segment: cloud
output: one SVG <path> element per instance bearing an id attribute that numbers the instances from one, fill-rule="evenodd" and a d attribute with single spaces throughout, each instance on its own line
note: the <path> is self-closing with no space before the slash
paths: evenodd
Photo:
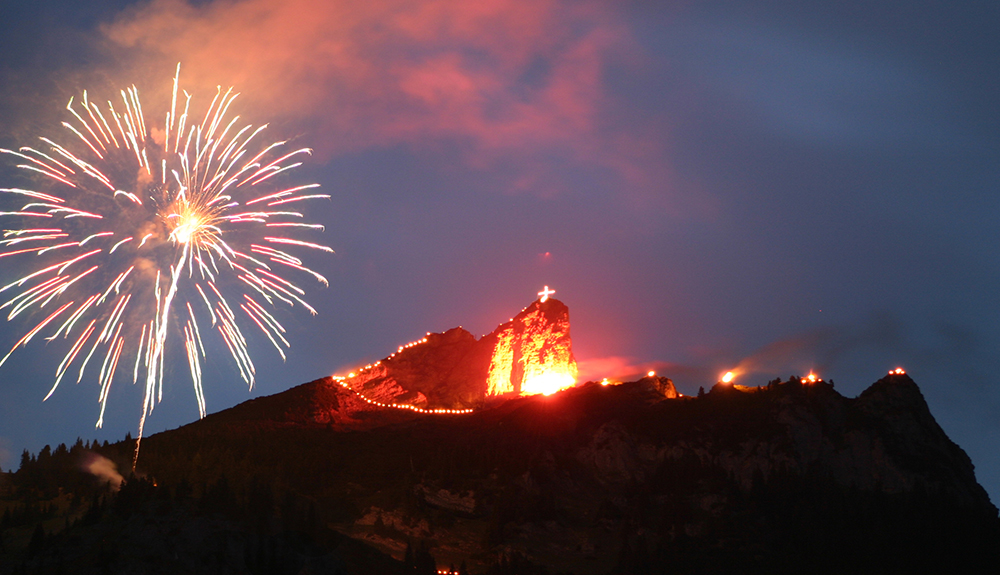
<path id="1" fill-rule="evenodd" d="M 629 34 L 612 4 L 597 1 L 555 0 L 412 1 L 224 0 L 193 5 L 183 0 L 156 0 L 125 11 L 102 31 L 111 42 L 128 49 L 135 70 L 161 69 L 164 89 L 175 62 L 182 62 L 182 81 L 204 98 L 217 84 L 236 86 L 262 119 L 276 119 L 304 135 L 325 156 L 375 147 L 407 146 L 424 152 L 442 149 L 480 170 L 516 164 L 511 189 L 557 188 L 560 184 L 548 175 L 553 163 L 598 166 L 619 178 L 641 184 L 650 174 L 632 158 L 645 158 L 654 142 L 617 133 L 603 121 L 610 99 L 603 82 L 608 63 L 631 48 Z"/>

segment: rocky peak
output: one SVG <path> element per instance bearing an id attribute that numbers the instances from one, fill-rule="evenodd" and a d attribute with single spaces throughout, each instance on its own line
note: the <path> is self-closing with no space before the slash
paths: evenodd
<path id="1" fill-rule="evenodd" d="M 478 406 L 488 397 L 506 395 L 524 395 L 546 391 L 543 386 L 562 388 L 573 384 L 578 373 L 570 339 L 568 307 L 560 301 L 550 298 L 543 302 L 536 300 L 516 316 L 479 340 L 463 328 L 454 328 L 443 333 L 428 333 L 426 337 L 400 347 L 396 352 L 381 360 L 353 372 L 345 381 L 348 387 L 370 399 L 381 402 L 414 405 L 419 407 L 458 409 Z"/>
<path id="2" fill-rule="evenodd" d="M 492 347 L 487 386 L 487 394 L 491 396 L 545 392 L 570 386 L 575 382 L 577 375 L 577 365 L 573 355 L 569 327 L 569 308 L 559 300 L 549 298 L 544 302 L 536 300 L 508 322 L 501 325 L 482 340 L 483 344 Z"/>
<path id="3" fill-rule="evenodd" d="M 929 409 L 925 400 L 916 383 L 908 375 L 891 373 L 873 384 L 858 396 L 859 408 L 874 416 L 894 419 L 897 426 L 901 425 L 912 431 L 919 428 L 940 430 Z"/>
<path id="4" fill-rule="evenodd" d="M 637 387 L 649 389 L 655 391 L 657 396 L 669 399 L 677 398 L 679 395 L 673 382 L 670 378 L 653 375 L 641 378 L 637 383 Z"/>
<path id="5" fill-rule="evenodd" d="M 948 437 L 933 416 L 917 384 L 906 374 L 890 373 L 861 393 L 855 401 L 857 408 L 869 417 L 873 428 L 877 430 L 886 446 L 886 451 L 893 452 L 900 461 L 921 462 L 912 468 L 913 484 L 934 492 L 941 491 L 968 506 L 992 507 L 985 491 L 974 479 L 974 467 L 968 455 Z"/>

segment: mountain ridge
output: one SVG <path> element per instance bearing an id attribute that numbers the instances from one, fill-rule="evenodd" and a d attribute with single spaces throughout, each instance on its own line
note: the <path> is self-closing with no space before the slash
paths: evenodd
<path id="1" fill-rule="evenodd" d="M 570 335 L 569 308 L 562 302 L 553 298 L 534 301 L 509 320 L 478 340 L 469 332 L 459 327 L 440 333 L 427 333 L 425 337 L 399 347 L 397 351 L 380 360 L 351 372 L 342 379 L 345 386 L 372 400 L 387 404 L 403 404 L 421 408 L 440 409 L 468 409 L 481 406 L 491 398 L 529 393 L 549 392 L 574 384 L 578 373 Z M 552 377 L 560 377 L 560 382 L 550 389 L 543 389 L 533 383 Z"/>
<path id="2" fill-rule="evenodd" d="M 631 382 L 592 381 L 532 395 L 529 382 L 549 368 L 562 377 L 575 372 L 565 304 L 538 300 L 479 341 L 460 328 L 427 336 L 346 377 L 328 376 L 243 403 L 182 427 L 145 438 L 136 471 L 115 494 L 62 469 L 63 486 L 43 477 L 55 460 L 100 456 L 127 467 L 136 444 L 131 438 L 110 446 L 79 446 L 27 461 L 3 489 L 35 502 L 47 493 L 56 506 L 66 489 L 91 506 L 70 505 L 62 532 L 49 538 L 16 526 L 23 569 L 56 573 L 55 558 L 72 557 L 74 573 L 100 573 L 105 571 L 276 573 L 412 573 L 434 563 L 467 565 L 463 573 L 608 575 L 652 573 L 891 573 L 992 572 L 1000 563 L 1000 520 L 966 453 L 939 427 L 915 381 L 896 369 L 853 398 L 843 397 L 830 382 L 796 376 L 752 388 L 720 382 L 695 398 L 680 395 L 669 378 L 652 374 Z M 128 544 L 112 553 L 103 542 L 114 536 Z"/>
<path id="3" fill-rule="evenodd" d="M 936 505 L 941 516 L 960 517 L 970 525 L 996 535 L 997 511 L 976 479 L 970 459 L 936 424 L 916 384 L 907 375 L 891 375 L 876 382 L 856 398 L 845 398 L 826 383 L 804 384 L 798 379 L 747 389 L 718 386 L 701 398 L 665 396 L 665 378 L 650 377 L 613 386 L 593 381 L 549 396 L 526 396 L 495 402 L 467 415 L 432 415 L 366 407 L 389 418 L 369 427 L 338 431 L 335 424 L 268 428 L 235 451 L 233 443 L 249 434 L 219 414 L 177 430 L 151 436 L 142 470 L 159 478 L 198 476 L 195 464 L 179 464 L 189 444 L 229 454 L 230 473 L 253 475 L 252 469 L 277 468 L 290 489 L 326 508 L 350 498 L 355 510 L 329 523 L 336 531 L 401 559 L 406 541 L 431 540 L 436 556 L 484 568 L 502 556 L 519 557 L 547 569 L 575 573 L 610 573 L 637 532 L 664 566 L 679 541 L 704 553 L 720 544 L 719 531 L 737 548 L 764 554 L 771 569 L 775 554 L 790 552 L 754 530 L 759 518 L 748 519 L 747 502 L 774 496 L 774 492 L 820 501 L 824 521 L 845 522 L 860 533 L 872 528 L 853 523 L 871 512 L 869 498 L 903 516 L 917 507 Z M 353 392 L 326 378 L 277 394 L 335 393 L 339 401 Z M 338 464 L 296 462 L 294 443 L 299 440 L 337 459 Z M 953 544 L 988 563 L 996 558 L 974 544 Z M 866 558 L 900 551 L 899 543 L 880 551 L 864 544 Z M 268 454 L 257 468 L 230 458 L 240 451 L 245 459 Z M 919 542 L 920 530 L 888 522 Z M 607 543 L 609 534 L 631 533 L 625 542 Z M 228 473 L 219 469 L 200 480 L 208 484 Z M 766 507 L 753 513 L 790 520 Z M 838 500 L 843 509 L 823 509 L 826 500 Z M 806 553 L 800 559 L 811 565 L 818 559 Z M 736 534 L 750 528 L 753 536 Z"/>

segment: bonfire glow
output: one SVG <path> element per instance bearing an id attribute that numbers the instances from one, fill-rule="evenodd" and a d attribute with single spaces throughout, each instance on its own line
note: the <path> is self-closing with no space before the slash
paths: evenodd
<path id="1" fill-rule="evenodd" d="M 561 332 L 558 325 L 553 325 L 542 308 L 541 301 L 537 301 L 509 322 L 498 327 L 495 332 L 496 340 L 494 344 L 487 375 L 487 396 L 492 397 L 515 393 L 522 395 L 548 393 L 574 385 L 578 370 L 572 354 L 567 329 Z M 550 378 L 557 377 L 547 374 L 557 374 L 561 381 L 556 382 Z M 554 292 L 547 287 L 540 295 Z"/>
<path id="2" fill-rule="evenodd" d="M 724 383 L 730 383 L 734 379 L 735 375 L 732 371 L 728 371 L 722 376 L 721 381 Z"/>
<path id="3" fill-rule="evenodd" d="M 567 373 L 551 372 L 547 372 L 532 377 L 526 380 L 522 386 L 521 395 L 533 395 L 537 394 L 550 395 L 556 392 L 572 387 L 575 383 L 573 376 Z"/>
<path id="4" fill-rule="evenodd" d="M 897 368 L 893 370 L 889 370 L 889 375 L 901 375 L 907 373 L 901 367 L 897 367 Z"/>

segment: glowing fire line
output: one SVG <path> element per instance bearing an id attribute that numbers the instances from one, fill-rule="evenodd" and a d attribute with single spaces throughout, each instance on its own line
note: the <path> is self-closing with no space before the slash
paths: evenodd
<path id="1" fill-rule="evenodd" d="M 427 409 L 407 404 L 386 403 L 371 399 L 351 387 L 346 381 L 348 378 L 337 376 L 332 376 L 332 380 L 356 395 L 363 401 L 369 404 L 384 408 L 389 408 L 412 411 L 413 412 L 427 414 L 466 414 L 475 411 L 471 408 L 463 409 L 447 409 L 441 408 L 431 409 Z"/>

